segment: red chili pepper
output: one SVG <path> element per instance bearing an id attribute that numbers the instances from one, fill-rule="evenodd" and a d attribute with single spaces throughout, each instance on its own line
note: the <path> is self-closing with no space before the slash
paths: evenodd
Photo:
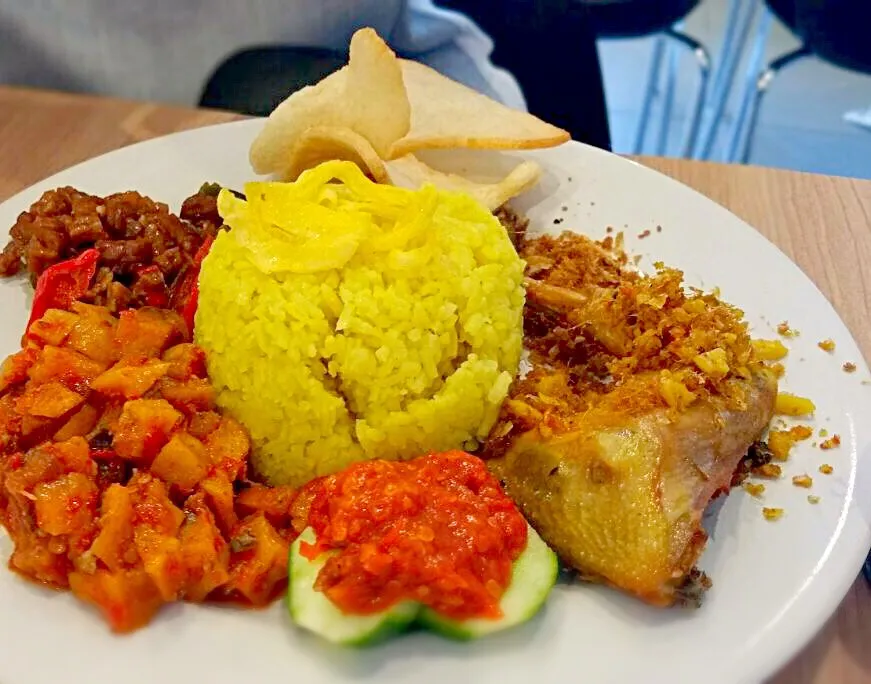
<path id="1" fill-rule="evenodd" d="M 193 335 L 195 314 L 198 307 L 198 283 L 194 282 L 191 288 L 187 301 L 186 301 L 181 313 L 191 335 Z M 196 272 L 200 272 L 198 268 Z"/>
<path id="2" fill-rule="evenodd" d="M 191 334 L 193 334 L 194 326 L 194 319 L 198 304 L 198 280 L 202 262 L 209 251 L 214 241 L 214 237 L 207 237 L 203 242 L 194 257 L 193 261 L 174 290 L 172 297 L 172 308 L 182 316 Z"/>
<path id="3" fill-rule="evenodd" d="M 91 458 L 98 461 L 102 460 L 106 461 L 117 457 L 117 454 L 114 449 L 109 448 L 99 449 L 95 449 L 90 449 L 90 454 Z"/>
<path id="4" fill-rule="evenodd" d="M 39 319 L 51 308 L 65 309 L 86 293 L 95 274 L 100 254 L 97 249 L 88 249 L 76 257 L 50 266 L 40 275 L 37 281 L 28 329 L 34 321 Z"/>

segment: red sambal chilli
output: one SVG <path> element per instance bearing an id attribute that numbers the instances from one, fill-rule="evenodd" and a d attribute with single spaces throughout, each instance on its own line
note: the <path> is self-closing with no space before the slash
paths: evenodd
<path id="1" fill-rule="evenodd" d="M 334 551 L 320 572 L 314 587 L 324 593 L 347 614 L 371 614 L 383 611 L 405 599 L 417 601 L 453 619 L 501 618 L 499 601 L 511 581 L 512 564 L 527 546 L 527 524 L 513 502 L 506 496 L 481 460 L 458 450 L 421 457 L 409 462 L 374 461 L 356 464 L 341 473 L 313 481 L 304 490 L 312 498 L 307 523 L 315 530 L 316 545 L 304 544 L 300 552 L 311 561 L 324 551 Z"/>

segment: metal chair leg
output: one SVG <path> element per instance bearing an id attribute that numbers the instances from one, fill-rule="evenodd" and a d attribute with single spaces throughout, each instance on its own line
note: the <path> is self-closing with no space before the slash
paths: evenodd
<path id="1" fill-rule="evenodd" d="M 633 149 L 633 154 L 641 154 L 645 139 L 654 97 L 657 91 L 661 68 L 665 50 L 665 38 L 661 35 L 656 40 L 650 66 L 641 113 L 637 128 Z"/>
<path id="2" fill-rule="evenodd" d="M 691 51 L 699 66 L 699 82 L 695 104 L 690 117 L 682 156 L 687 157 L 691 154 L 696 145 L 703 115 L 711 68 L 711 61 L 710 56 L 705 46 L 695 39 L 673 28 L 668 30 L 663 34 L 671 39 L 680 43 Z"/>
<path id="3" fill-rule="evenodd" d="M 748 89 L 742 103 L 742 109 L 730 142 L 728 154 L 728 161 L 734 161 L 740 145 L 741 152 L 738 156 L 738 161 L 743 164 L 748 163 L 753 143 L 762 101 L 776 75 L 786 67 L 812 54 L 806 46 L 803 46 L 772 61 L 756 80 L 754 87 Z"/>
<path id="4" fill-rule="evenodd" d="M 728 80 L 729 71 L 738 60 L 740 53 L 735 48 L 740 46 L 736 42 L 739 36 L 738 26 L 740 21 L 743 30 L 744 25 L 745 5 L 759 0 L 730 0 L 722 42 L 717 59 L 718 67 L 714 76 L 711 93 L 712 100 L 720 96 Z"/>
<path id="5" fill-rule="evenodd" d="M 734 81 L 736 71 L 741 60 L 758 7 L 762 4 L 760 0 L 731 0 L 723 42 L 721 46 L 713 85 L 705 104 L 705 127 L 697 148 L 692 152 L 695 159 L 709 159 L 718 135 L 720 122 L 724 113 Z"/>
<path id="6" fill-rule="evenodd" d="M 812 53 L 805 45 L 798 49 L 773 61 L 760 77 L 757 83 L 749 121 L 744 139 L 740 162 L 744 164 L 748 163 L 755 135 L 762 98 L 770 86 L 774 78 L 782 69 L 799 60 L 811 55 Z"/>
<path id="7" fill-rule="evenodd" d="M 664 156 L 667 152 L 669 132 L 674 104 L 679 56 L 671 39 L 665 47 L 665 58 L 667 64 L 662 95 L 662 107 L 660 115 L 660 122 L 655 153 L 660 156 Z M 667 31 L 665 36 L 672 38 Z M 681 29 L 676 27 L 677 31 Z M 678 25 L 682 26 L 683 22 Z"/>
<path id="8" fill-rule="evenodd" d="M 763 60 L 773 20 L 773 14 L 768 7 L 764 6 L 760 17 L 746 71 L 745 84 L 738 110 L 731 128 L 723 157 L 723 161 L 734 162 L 743 138 L 756 96 L 756 88 L 763 65 Z"/>

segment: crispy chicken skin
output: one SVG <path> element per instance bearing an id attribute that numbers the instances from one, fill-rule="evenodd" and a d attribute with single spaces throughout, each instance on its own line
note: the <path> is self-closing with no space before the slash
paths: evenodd
<path id="1" fill-rule="evenodd" d="M 665 606 L 676 601 L 675 591 L 695 564 L 707 539 L 700 520 L 713 495 L 727 488 L 736 466 L 771 418 L 777 385 L 772 374 L 759 373 L 750 384 L 746 411 L 727 410 L 717 398 L 701 402 L 673 420 L 664 408 L 637 416 L 621 416 L 606 410 L 594 410 L 582 415 L 564 432 L 544 437 L 538 427 L 522 434 L 502 457 L 490 461 L 490 467 L 533 526 L 566 563 L 586 574 L 631 593 L 651 604 Z"/>
<path id="2" fill-rule="evenodd" d="M 656 606 L 676 604 L 707 539 L 700 522 L 711 499 L 728 490 L 737 466 L 773 416 L 777 378 L 756 355 L 741 312 L 711 295 L 683 287 L 681 272 L 660 266 L 654 275 L 642 276 L 629 267 L 629 260 L 612 238 L 599 243 L 575 234 L 527 240 L 521 252 L 527 262 L 527 303 L 524 334 L 532 370 L 514 384 L 484 451 L 491 468 L 534 527 L 563 560 L 586 577 L 612 585 Z"/>

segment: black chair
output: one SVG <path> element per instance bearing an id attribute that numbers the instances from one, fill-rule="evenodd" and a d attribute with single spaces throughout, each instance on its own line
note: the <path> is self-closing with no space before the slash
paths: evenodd
<path id="1" fill-rule="evenodd" d="M 658 35 L 651 63 L 633 148 L 635 154 L 642 151 L 649 126 L 650 116 L 660 79 L 663 61 L 666 55 L 666 39 L 671 40 L 690 50 L 697 62 L 700 72 L 698 88 L 683 147 L 683 156 L 689 156 L 695 148 L 701 123 L 711 66 L 710 56 L 706 48 L 698 41 L 679 30 L 678 26 L 698 5 L 701 0 L 574 0 L 586 7 L 594 30 L 599 39 L 628 39 Z M 666 148 L 668 128 L 670 124 L 676 78 L 676 61 L 672 55 L 666 77 L 661 120 L 656 153 L 663 154 Z"/>
<path id="2" fill-rule="evenodd" d="M 769 12 L 781 22 L 788 27 L 795 33 L 797 31 L 796 12 L 796 5 L 795 0 L 771 0 L 765 3 Z"/>
<path id="3" fill-rule="evenodd" d="M 572 0 L 503 0 L 497 3 L 490 0 L 445 0 L 439 5 L 467 13 L 494 39 L 492 62 L 514 74 L 523 91 L 530 112 L 569 131 L 574 139 L 609 151 L 611 147 L 604 93 L 595 40 L 585 9 Z M 200 105 L 254 115 L 265 115 L 292 92 L 316 81 L 346 62 L 348 54 L 285 46 L 263 46 L 244 50 L 229 57 L 210 76 L 200 99 Z"/>
<path id="4" fill-rule="evenodd" d="M 253 116 L 266 116 L 291 93 L 316 82 L 347 63 L 347 53 L 315 48 L 295 48 L 276 46 L 264 46 L 247 49 L 234 54 L 219 65 L 209 78 L 199 99 L 200 106 L 229 110 Z"/>
<path id="5" fill-rule="evenodd" d="M 663 32 L 682 20 L 700 4 L 699 0 L 577 0 L 579 4 L 586 5 L 596 35 L 603 38 L 635 38 Z"/>
<path id="6" fill-rule="evenodd" d="M 493 63 L 512 73 L 521 86 L 530 112 L 569 131 L 574 139 L 607 150 L 612 148 L 600 64 L 590 15 L 587 7 L 572 0 L 436 0 L 438 5 L 466 13 L 494 40 Z"/>
<path id="7" fill-rule="evenodd" d="M 765 25 L 773 16 L 786 25 L 802 43 L 800 47 L 771 61 L 759 74 L 752 77 L 745 86 L 741 105 L 729 145 L 728 160 L 747 163 L 750 157 L 762 100 L 779 72 L 806 57 L 815 56 L 834 66 L 871 75 L 871 43 L 867 31 L 871 18 L 871 4 L 866 0 L 766 0 L 762 27 L 756 40 L 763 43 L 768 39 Z"/>

